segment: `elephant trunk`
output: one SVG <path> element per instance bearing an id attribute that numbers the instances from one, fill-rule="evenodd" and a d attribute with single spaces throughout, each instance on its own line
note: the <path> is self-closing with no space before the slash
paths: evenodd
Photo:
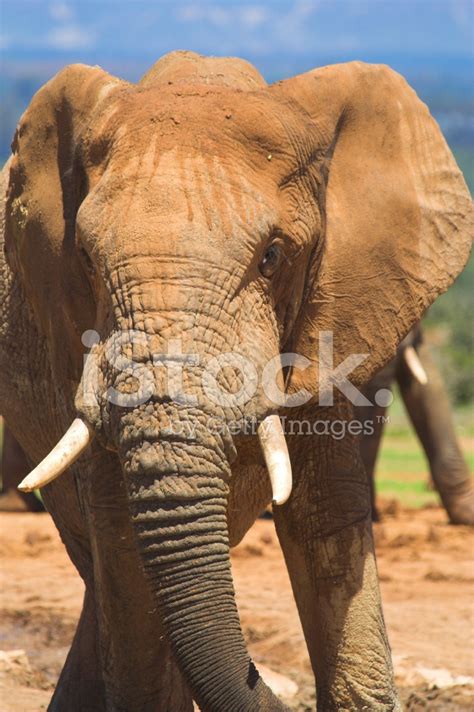
<path id="1" fill-rule="evenodd" d="M 157 597 L 175 657 L 192 691 L 193 696 L 203 711 L 280 710 L 286 709 L 262 681 L 247 652 L 240 625 L 230 567 L 227 515 L 228 481 L 230 473 L 224 437 L 207 434 L 195 418 L 189 431 L 171 434 L 165 428 L 152 439 L 142 411 L 122 417 L 119 451 L 126 480 L 132 520 L 144 569 L 153 592 Z"/>

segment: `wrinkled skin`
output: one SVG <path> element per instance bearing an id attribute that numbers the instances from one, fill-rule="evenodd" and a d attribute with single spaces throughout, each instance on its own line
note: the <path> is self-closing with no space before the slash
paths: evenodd
<path id="1" fill-rule="evenodd" d="M 43 489 L 44 501 L 86 586 L 84 607 L 74 641 L 49 709 L 55 710 L 191 711 L 193 697 L 204 712 L 285 709 L 262 681 L 248 655 L 239 624 L 228 554 L 272 497 L 256 435 L 231 433 L 232 423 L 257 423 L 278 409 L 260 385 L 250 399 L 218 405 L 200 385 L 212 357 L 232 351 L 251 359 L 258 372 L 273 357 L 292 350 L 308 360 L 277 382 L 289 396 L 305 388 L 312 398 L 303 406 L 287 408 L 294 419 L 350 420 L 351 406 L 337 393 L 333 407 L 317 398 L 331 384 L 325 368 L 318 370 L 318 333 L 332 331 L 336 366 L 352 353 L 365 354 L 350 380 L 361 385 L 395 353 L 396 346 L 436 295 L 446 289 L 465 264 L 470 245 L 472 206 L 464 181 L 430 114 L 403 80 L 388 68 L 357 63 L 326 68 L 268 87 L 254 68 L 241 60 L 203 58 L 191 53 L 172 53 L 158 62 L 137 86 L 114 79 L 100 69 L 78 65 L 64 69 L 36 95 L 20 123 L 5 172 L 5 255 L 2 303 L 1 404 L 7 422 L 33 462 L 41 461 L 78 413 L 97 434 L 92 445 L 66 474 Z M 370 496 L 355 437 L 287 434 L 295 487 L 288 503 L 274 509 L 276 523 L 316 678 L 318 709 L 399 710 L 379 595 L 370 522 Z M 199 358 L 183 372 L 184 392 L 196 400 L 191 404 L 171 396 L 158 370 L 153 371 L 153 395 L 131 407 L 112 404 L 105 394 L 111 388 L 134 397 L 137 381 L 107 361 L 107 345 L 115 334 L 123 334 L 123 353 L 146 367 L 175 340 Z M 241 385 L 237 371 L 227 368 L 219 376 L 224 391 L 236 393 Z M 278 258 L 271 274 L 265 274 L 269 247 L 276 244 Z M 98 332 L 98 343 L 84 345 L 80 338 L 87 329 Z M 149 337 L 131 347 L 129 328 Z"/>
<path id="2" fill-rule="evenodd" d="M 396 357 L 370 381 L 363 390 L 368 399 L 374 404 L 374 394 L 381 388 L 391 389 L 395 381 L 398 385 L 404 404 L 427 458 L 433 483 L 452 524 L 474 525 L 474 491 L 469 470 L 456 437 L 449 399 L 441 374 L 430 354 L 429 347 L 423 342 L 422 330 L 418 327 L 410 332 L 399 347 Z M 375 501 L 375 467 L 382 438 L 387 408 L 379 405 L 360 408 L 360 420 L 371 421 L 374 433 L 362 436 L 360 444 L 362 459 L 368 475 L 372 496 L 372 517 L 375 522 L 379 518 Z M 404 349 L 410 345 L 414 347 L 428 378 L 427 384 L 421 384 L 409 369 L 403 356 Z"/>

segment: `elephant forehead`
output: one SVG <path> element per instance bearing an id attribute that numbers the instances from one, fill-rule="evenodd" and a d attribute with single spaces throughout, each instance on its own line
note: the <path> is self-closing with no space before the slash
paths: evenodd
<path id="1" fill-rule="evenodd" d="M 83 139 L 85 166 L 96 173 L 89 183 L 92 190 L 80 211 L 81 223 L 96 234 L 123 235 L 122 244 L 142 240 L 148 235 L 153 245 L 165 235 L 172 250 L 188 250 L 193 234 L 205 235 L 206 244 L 230 249 L 235 257 L 243 257 L 255 248 L 255 240 L 266 239 L 274 227 L 288 228 L 292 235 L 294 218 L 306 193 L 293 187 L 306 176 L 301 168 L 312 156 L 307 144 L 302 148 L 302 141 L 308 130 L 305 121 L 284 104 L 257 92 L 217 91 L 193 87 L 182 92 L 162 90 L 126 92 L 115 105 L 108 107 Z"/>
<path id="2" fill-rule="evenodd" d="M 151 248 L 156 247 L 156 240 L 167 239 L 169 248 L 177 252 L 200 234 L 205 235 L 208 243 L 221 245 L 223 240 L 232 240 L 234 253 L 236 239 L 245 250 L 245 243 L 255 236 L 267 236 L 280 219 L 276 192 L 266 188 L 256 176 L 244 171 L 243 167 L 223 160 L 218 156 L 189 155 L 176 147 L 167 151 L 159 150 L 157 141 L 151 141 L 146 151 L 139 155 L 129 155 L 116 166 L 112 163 L 82 205 L 78 215 L 78 224 L 81 230 L 102 237 L 106 235 L 113 239 L 120 235 L 129 242 L 139 241 L 142 251 L 144 237 L 149 236 Z"/>
<path id="3" fill-rule="evenodd" d="M 221 162 L 238 162 L 246 164 L 246 172 L 250 169 L 272 175 L 278 182 L 305 160 L 306 150 L 302 151 L 302 141 L 308 141 L 309 135 L 307 120 L 287 104 L 265 91 L 245 92 L 224 88 L 192 86 L 175 89 L 160 86 L 147 89 L 136 88 L 118 94 L 111 104 L 106 106 L 85 135 L 86 154 L 97 154 L 97 145 L 103 148 L 105 140 L 110 150 L 99 150 L 104 161 L 115 155 L 117 164 L 128 163 L 131 159 L 169 151 L 174 148 L 188 155 L 197 153 L 220 157 Z M 146 169 L 146 161 L 142 166 Z"/>

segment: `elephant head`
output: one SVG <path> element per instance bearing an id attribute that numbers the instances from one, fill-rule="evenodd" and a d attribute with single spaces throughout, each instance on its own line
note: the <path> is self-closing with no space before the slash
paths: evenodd
<path id="1" fill-rule="evenodd" d="M 278 709 L 250 661 L 240 629 L 230 570 L 226 506 L 235 452 L 231 424 L 270 423 L 275 428 L 261 435 L 270 469 L 284 468 L 283 484 L 275 482 L 277 503 L 288 497 L 288 463 L 284 440 L 271 417 L 279 410 L 260 383 L 266 363 L 288 351 L 305 357 L 277 375 L 276 392 L 316 401 L 327 385 L 318 354 L 321 333 L 331 333 L 338 361 L 363 353 L 351 375 L 353 385 L 361 384 L 393 355 L 399 342 L 436 296 L 450 285 L 468 258 L 472 212 L 470 195 L 441 134 L 427 109 L 401 77 L 387 67 L 353 63 L 321 68 L 268 87 L 254 68 L 239 60 L 209 59 L 177 52 L 160 60 L 137 86 L 120 81 L 98 68 L 76 65 L 64 69 L 39 91 L 21 119 L 14 142 L 6 214 L 6 242 L 9 265 L 21 278 L 26 298 L 48 346 L 55 381 L 75 402 L 78 419 L 66 438 L 40 469 L 41 482 L 65 468 L 96 435 L 102 446 L 117 451 L 128 490 L 129 508 L 144 569 L 157 596 L 178 663 L 202 709 L 254 709 Z M 91 352 L 84 367 L 84 339 Z M 118 342 L 119 359 L 109 358 Z"/>

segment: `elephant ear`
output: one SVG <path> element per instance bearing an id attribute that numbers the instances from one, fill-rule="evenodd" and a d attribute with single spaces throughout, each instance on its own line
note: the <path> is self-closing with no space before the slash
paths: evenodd
<path id="1" fill-rule="evenodd" d="M 297 324 L 292 349 L 310 359 L 311 365 L 305 370 L 296 370 L 290 375 L 289 392 L 305 387 L 312 393 L 322 390 L 324 380 L 320 347 L 323 332 L 333 332 L 334 367 L 353 354 L 365 354 L 366 358 L 355 358 L 349 380 L 356 386 L 365 382 L 394 355 L 398 344 L 437 296 L 447 289 L 462 269 L 468 258 L 473 231 L 473 211 L 471 198 L 460 171 L 436 123 L 425 106 L 401 76 L 385 66 L 355 62 L 318 69 L 275 85 L 273 89 L 291 102 L 296 102 L 317 126 L 326 150 L 326 192 L 322 207 L 325 245 L 314 253 L 323 257 L 312 268 L 312 281 Z"/>
<path id="2" fill-rule="evenodd" d="M 19 275 L 28 301 L 53 351 L 53 362 L 64 360 L 66 353 L 75 350 L 61 348 L 56 335 L 61 334 L 62 345 L 71 339 L 80 345 L 81 319 L 87 322 L 90 329 L 91 305 L 88 283 L 80 267 L 75 242 L 75 219 L 83 188 L 84 177 L 77 169 L 76 150 L 81 131 L 90 125 L 95 111 L 123 84 L 99 68 L 72 64 L 61 71 L 38 91 L 21 118 L 12 145 L 12 157 L 8 183 L 5 228 L 5 239 L 7 258 L 13 271 Z M 68 304 L 64 303 L 64 294 L 72 301 Z M 76 351 L 80 361 L 80 347 Z"/>

